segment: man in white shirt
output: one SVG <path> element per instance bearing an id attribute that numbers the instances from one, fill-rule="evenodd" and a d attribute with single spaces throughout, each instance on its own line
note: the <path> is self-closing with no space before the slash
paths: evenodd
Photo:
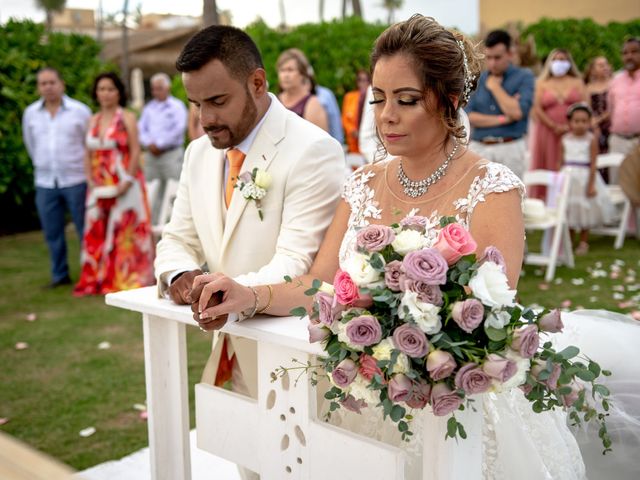
<path id="1" fill-rule="evenodd" d="M 85 155 L 85 138 L 91 113 L 88 107 L 64 94 L 64 83 L 58 71 L 48 66 L 37 73 L 37 87 L 41 98 L 26 108 L 22 122 L 24 144 L 33 162 L 36 193 L 36 206 L 49 251 L 51 266 L 51 283 L 47 286 L 51 288 L 71 284 L 67 259 L 67 248 L 64 230 L 65 224 L 65 212 L 69 211 L 80 240 L 83 234 L 87 180 L 84 163 Z"/>

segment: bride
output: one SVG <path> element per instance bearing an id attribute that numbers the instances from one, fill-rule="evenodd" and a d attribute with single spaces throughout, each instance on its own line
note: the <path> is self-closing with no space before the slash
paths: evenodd
<path id="1" fill-rule="evenodd" d="M 355 172 L 345 185 L 343 198 L 309 273 L 289 283 L 251 287 L 242 286 L 220 273 L 204 274 L 194 280 L 194 289 L 203 286 L 198 306 L 200 326 L 205 329 L 221 328 L 225 313 L 265 311 L 272 315 L 288 316 L 292 308 L 302 305 L 310 309 L 313 300 L 303 293 L 316 278 L 330 283 L 338 269 L 355 250 L 354 240 L 357 229 L 372 223 L 389 225 L 415 214 L 430 218 L 427 231 L 435 229 L 441 216 L 453 216 L 471 232 L 480 252 L 492 244 L 504 254 L 510 286 L 517 287 L 524 250 L 524 231 L 521 203 L 525 187 L 507 167 L 486 161 L 464 146 L 464 128 L 457 122 L 457 113 L 467 102 L 481 68 L 480 59 L 470 42 L 444 28 L 431 18 L 415 15 L 408 20 L 391 26 L 377 39 L 371 57 L 373 76 L 373 101 L 377 130 L 384 147 L 395 158 L 366 166 Z M 576 440 L 566 425 L 562 412 L 535 414 L 519 388 L 505 393 L 484 395 L 483 460 L 483 478 L 489 480 L 517 478 L 570 480 L 586 478 L 584 465 Z M 383 441 L 399 444 L 381 418 L 382 414 L 369 407 L 355 422 L 349 413 L 343 413 L 337 421 L 347 428 Z M 422 446 L 408 445 L 408 478 L 423 478 L 422 466 L 415 456 Z M 223 302 L 214 306 L 208 303 L 214 292 L 223 292 Z"/>

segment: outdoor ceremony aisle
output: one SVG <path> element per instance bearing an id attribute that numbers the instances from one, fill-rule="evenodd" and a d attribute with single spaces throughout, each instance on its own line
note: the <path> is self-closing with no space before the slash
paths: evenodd
<path id="1" fill-rule="evenodd" d="M 149 454 L 149 448 L 145 448 L 120 459 L 103 463 L 76 474 L 77 480 L 151 480 L 151 472 Z M 192 480 L 240 480 L 237 468 L 233 463 L 196 448 L 196 433 L 193 429 L 190 433 Z"/>

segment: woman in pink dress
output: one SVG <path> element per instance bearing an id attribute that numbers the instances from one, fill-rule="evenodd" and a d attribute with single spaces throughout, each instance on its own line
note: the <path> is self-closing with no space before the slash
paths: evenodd
<path id="1" fill-rule="evenodd" d="M 153 268 L 154 248 L 143 174 L 139 166 L 140 149 L 134 113 L 122 109 L 126 102 L 124 86 L 119 78 L 113 73 L 103 73 L 98 76 L 94 84 L 93 96 L 100 106 L 99 112 L 91 118 L 87 138 L 87 156 L 86 167 L 89 186 L 85 219 L 85 232 L 83 240 L 80 278 L 74 290 L 76 296 L 107 293 L 150 285 L 154 283 Z"/>
<path id="2" fill-rule="evenodd" d="M 567 112 L 570 105 L 582 101 L 588 101 L 585 85 L 575 64 L 569 52 L 563 49 L 554 49 L 548 56 L 543 69 L 536 82 L 533 109 L 535 119 L 537 120 L 532 140 L 531 169 L 543 169 L 557 171 L 561 163 L 560 142 L 562 135 L 568 131 Z M 542 189 L 536 189 L 531 192 L 531 196 L 540 197 L 544 194 Z"/>

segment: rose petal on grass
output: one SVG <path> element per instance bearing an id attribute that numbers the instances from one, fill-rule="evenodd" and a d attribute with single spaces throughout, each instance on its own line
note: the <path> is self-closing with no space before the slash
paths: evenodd
<path id="1" fill-rule="evenodd" d="M 563 279 L 561 278 L 557 278 L 554 280 L 554 284 L 559 285 L 563 283 Z"/>
<path id="2" fill-rule="evenodd" d="M 610 275 L 610 278 L 613 279 L 618 279 L 619 277 L 619 273 L 614 271 L 612 271 Z"/>
<path id="3" fill-rule="evenodd" d="M 4 418 L 0 418 L 0 426 L 5 424 L 9 422 L 9 418 L 3 417 Z"/>
<path id="4" fill-rule="evenodd" d="M 148 412 L 146 411 L 141 411 L 139 415 L 139 418 L 145 420 L 147 420 L 148 416 Z"/>
<path id="5" fill-rule="evenodd" d="M 634 276 L 628 276 L 624 278 L 624 282 L 628 284 L 631 283 L 635 282 L 636 277 Z"/>
<path id="6" fill-rule="evenodd" d="M 597 285 L 593 285 L 591 288 L 592 291 L 599 291 L 601 287 L 600 286 L 600 285 L 595 284 Z"/>
<path id="7" fill-rule="evenodd" d="M 623 301 L 625 302 L 620 302 L 618 305 L 619 308 L 625 309 L 633 307 L 635 304 L 635 302 L 631 301 Z"/>
<path id="8" fill-rule="evenodd" d="M 564 308 L 568 308 L 572 305 L 572 301 L 568 299 L 561 302 L 561 307 Z"/>
<path id="9" fill-rule="evenodd" d="M 534 275 L 538 276 L 542 276 L 543 272 L 542 269 L 535 269 L 534 271 Z"/>
<path id="10" fill-rule="evenodd" d="M 147 409 L 146 405 L 145 404 L 137 403 L 133 405 L 133 407 L 134 409 L 140 411 L 146 411 Z"/>
<path id="11" fill-rule="evenodd" d="M 15 345 L 15 349 L 18 350 L 24 350 L 28 348 L 29 348 L 29 344 L 26 342 L 17 342 Z"/>
<path id="12" fill-rule="evenodd" d="M 37 317 L 36 313 L 30 313 L 25 316 L 26 321 L 32 322 L 36 320 L 37 318 Z"/>
<path id="13" fill-rule="evenodd" d="M 624 295 L 621 293 L 614 292 L 612 296 L 614 300 L 622 300 L 624 299 Z"/>
<path id="14" fill-rule="evenodd" d="M 543 290 L 544 291 L 549 290 L 550 287 L 549 284 L 545 283 L 540 283 L 538 286 L 539 290 Z"/>
<path id="15" fill-rule="evenodd" d="M 104 342 L 99 343 L 97 347 L 98 349 L 102 350 L 106 350 L 111 348 L 111 346 L 110 342 L 106 341 L 102 341 Z"/>
<path id="16" fill-rule="evenodd" d="M 640 310 L 636 310 L 632 312 L 630 314 L 633 319 L 640 321 Z"/>
<path id="17" fill-rule="evenodd" d="M 620 292 L 624 292 L 625 290 L 625 289 L 624 285 L 614 285 L 612 288 L 613 291 Z"/>
<path id="18" fill-rule="evenodd" d="M 579 285 L 583 285 L 585 281 L 584 278 L 572 278 L 571 281 L 572 284 L 577 286 Z"/>
<path id="19" fill-rule="evenodd" d="M 614 261 L 614 265 L 619 266 L 623 266 L 627 263 L 623 260 L 621 259 L 617 259 Z"/>
<path id="20" fill-rule="evenodd" d="M 598 261 L 593 265 L 597 268 L 601 268 L 603 264 L 602 263 L 601 261 Z"/>
<path id="21" fill-rule="evenodd" d="M 79 435 L 84 438 L 91 436 L 96 433 L 96 428 L 92 426 L 84 429 L 79 432 Z"/>
<path id="22" fill-rule="evenodd" d="M 590 302 L 594 302 L 598 301 L 598 297 L 594 296 L 590 296 L 589 299 Z"/>

